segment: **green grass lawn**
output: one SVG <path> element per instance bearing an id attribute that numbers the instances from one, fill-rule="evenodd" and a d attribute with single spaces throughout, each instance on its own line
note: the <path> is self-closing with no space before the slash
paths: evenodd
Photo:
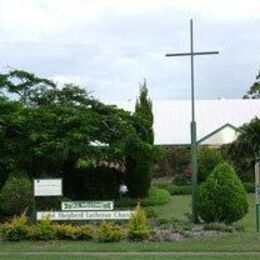
<path id="1" fill-rule="evenodd" d="M 159 215 L 157 216 L 160 218 L 170 219 L 173 217 L 178 219 L 183 220 L 187 219 L 186 213 L 190 213 L 191 205 L 191 196 L 187 195 L 180 195 L 176 196 L 172 196 L 171 199 L 170 203 L 167 204 L 162 206 L 156 207 L 156 211 L 157 210 Z M 238 223 L 245 227 L 245 231 L 248 232 L 255 233 L 256 228 L 255 209 L 255 198 L 254 194 L 248 194 L 249 207 L 249 211 L 247 215 Z"/>
<path id="2" fill-rule="evenodd" d="M 187 252 L 206 252 L 210 255 L 201 255 L 197 256 L 183 255 L 172 256 L 166 255 L 149 255 L 149 259 L 260 259 L 260 234 L 257 234 L 255 230 L 255 216 L 254 195 L 250 194 L 248 197 L 250 203 L 249 212 L 239 223 L 245 227 L 245 232 L 235 233 L 227 233 L 217 236 L 198 238 L 191 238 L 183 241 L 175 242 L 136 242 L 104 243 L 80 241 L 64 241 L 38 242 L 33 241 L 15 242 L 8 242 L 4 241 L 0 242 L 0 255 L 0 259 L 29 259 L 58 259 L 62 257 L 56 255 L 29 255 L 31 256 L 23 255 L 17 256 L 7 254 L 12 252 L 47 252 L 48 254 L 58 252 L 129 252 L 130 255 L 127 257 L 118 255 L 106 256 L 106 259 L 120 259 L 124 257 L 124 259 L 143 259 L 148 257 L 131 255 L 130 252 Z M 191 196 L 173 196 L 167 205 L 156 207 L 159 214 L 159 218 L 171 219 L 172 217 L 180 219 L 186 219 L 185 213 L 189 212 Z M 214 255 L 215 252 L 244 252 L 243 256 L 233 255 Z M 84 259 L 84 255 L 68 255 L 61 258 L 66 259 Z M 98 259 L 103 256 L 93 255 L 87 259 Z M 253 255 L 248 252 L 259 252 L 257 255 Z M 8 255 L 1 255 L 5 253 Z"/>
<path id="3" fill-rule="evenodd" d="M 113 254 L 107 255 L 109 254 L 103 255 L 89 255 L 84 254 L 86 255 L 44 255 L 46 256 L 40 255 L 24 255 L 0 256 L 0 259 L 15 259 L 25 260 L 29 259 L 36 260 L 42 259 L 46 260 L 61 259 L 70 259 L 68 260 L 75 259 L 111 259 L 115 260 L 128 259 L 146 259 L 159 260 L 166 259 L 186 260 L 184 259 L 193 260 L 205 260 L 210 259 L 210 260 L 214 259 L 227 260 L 227 259 L 232 260 L 251 260 L 260 259 L 258 254 L 254 254 L 232 255 L 212 255 L 214 254 L 208 255 L 176 255 L 172 254 L 168 255 L 151 255 L 153 254 L 145 255 L 139 255 L 134 254 L 124 255 L 117 255 Z"/>

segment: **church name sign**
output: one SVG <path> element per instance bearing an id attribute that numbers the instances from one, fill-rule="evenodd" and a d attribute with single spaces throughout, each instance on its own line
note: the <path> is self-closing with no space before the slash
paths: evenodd
<path id="1" fill-rule="evenodd" d="M 114 209 L 114 205 L 113 201 L 69 201 L 67 202 L 62 202 L 61 207 L 61 209 L 65 211 L 70 210 L 77 210 L 75 211 L 82 210 L 88 211 L 105 210 L 112 210 Z"/>
<path id="2" fill-rule="evenodd" d="M 56 221 L 75 220 L 125 220 L 129 219 L 134 211 L 120 211 L 114 210 L 114 201 L 65 201 L 61 203 L 61 211 L 36 211 L 36 203 L 34 198 L 34 212 L 36 212 L 36 220 L 42 220 L 47 219 Z M 34 179 L 34 197 L 49 196 L 62 196 L 62 179 Z"/>
<path id="3" fill-rule="evenodd" d="M 126 220 L 130 218 L 134 211 L 38 211 L 37 214 L 37 220 L 42 220 L 47 218 L 50 220 L 60 221 L 67 220 L 121 220 Z"/>

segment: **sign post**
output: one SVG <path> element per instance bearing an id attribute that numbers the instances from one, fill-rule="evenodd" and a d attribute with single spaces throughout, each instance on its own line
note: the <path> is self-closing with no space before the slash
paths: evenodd
<path id="1" fill-rule="evenodd" d="M 42 220 L 47 218 L 51 220 L 57 221 L 72 220 L 126 220 L 130 218 L 134 211 L 127 210 L 123 211 L 117 210 L 114 211 L 114 201 L 63 201 L 61 204 L 61 211 L 36 211 L 36 204 L 35 197 L 56 196 L 63 196 L 62 187 L 62 179 L 34 179 L 34 202 L 33 209 L 34 215 L 36 220 Z"/>
<path id="2" fill-rule="evenodd" d="M 34 179 L 34 183 L 33 188 L 34 192 L 33 201 L 33 212 L 34 220 L 37 220 L 36 205 L 36 201 L 35 197 L 58 196 L 62 196 L 62 179 L 60 178 L 56 178 L 58 179 Z"/>
<path id="3" fill-rule="evenodd" d="M 34 179 L 34 195 L 35 197 L 40 196 L 62 196 L 62 179 L 60 178 L 58 179 Z"/>
<path id="4" fill-rule="evenodd" d="M 126 220 L 130 218 L 133 213 L 134 212 L 129 210 L 127 211 L 38 211 L 37 214 L 37 220 L 40 220 L 48 218 L 50 220 L 58 221 L 73 220 Z"/>
<path id="5" fill-rule="evenodd" d="M 80 211 L 86 210 L 87 211 L 100 211 L 113 210 L 114 208 L 114 202 L 112 201 L 67 201 L 61 203 L 61 209 L 64 211 L 69 211 L 73 210 Z"/>

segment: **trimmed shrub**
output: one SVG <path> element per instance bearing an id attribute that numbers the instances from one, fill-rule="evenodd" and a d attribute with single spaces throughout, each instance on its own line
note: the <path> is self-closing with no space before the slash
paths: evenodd
<path id="1" fill-rule="evenodd" d="M 223 162 L 223 159 L 221 155 L 220 151 L 210 148 L 205 148 L 201 150 L 200 150 L 198 154 L 198 181 L 201 182 L 205 181 L 206 179 L 214 169 L 217 165 Z"/>
<path id="2" fill-rule="evenodd" d="M 139 203 L 135 209 L 135 211 L 130 218 L 128 224 L 129 231 L 128 232 L 128 237 L 130 240 L 139 241 L 143 240 L 148 238 L 150 234 L 150 230 L 149 226 L 147 222 L 146 216 L 144 211 L 140 206 L 140 204 Z"/>
<path id="3" fill-rule="evenodd" d="M 20 173 L 16 173 L 11 175 L 5 183 L 0 193 L 0 204 L 1 210 L 4 214 L 9 215 L 19 215 L 23 213 L 21 212 L 24 212 L 26 208 L 30 208 L 33 203 L 33 188 L 31 180 L 25 175 Z"/>
<path id="4" fill-rule="evenodd" d="M 170 185 L 168 190 L 171 194 L 172 195 L 186 195 L 191 194 L 191 185 L 179 185 L 181 186 L 174 185 Z"/>
<path id="5" fill-rule="evenodd" d="M 206 180 L 205 182 L 200 185 L 197 203 L 199 216 L 207 223 L 214 222 L 224 222 L 227 224 L 240 220 L 248 211 L 247 195 L 242 183 L 236 174 L 234 170 L 228 163 L 222 163 L 217 166 Z"/>
<path id="6" fill-rule="evenodd" d="M 24 211 L 24 213 L 20 216 L 16 217 L 14 217 L 10 223 L 6 223 L 1 226 L 1 236 L 3 240 L 16 241 L 18 241 L 23 240 L 27 238 L 28 234 L 27 218 Z"/>
<path id="7" fill-rule="evenodd" d="M 186 195 L 191 194 L 191 185 L 175 185 L 171 183 L 159 183 L 154 185 L 156 186 L 156 187 L 167 190 L 171 195 Z"/>
<path id="8" fill-rule="evenodd" d="M 120 198 L 120 199 L 115 202 L 117 203 L 115 203 L 117 207 L 133 207 L 140 203 L 140 205 L 144 207 L 153 206 L 163 205 L 168 203 L 170 201 L 171 197 L 170 193 L 166 190 L 153 187 L 151 187 L 150 191 L 149 189 L 148 197 L 144 199 L 134 199 L 127 197 Z"/>
<path id="9" fill-rule="evenodd" d="M 97 230 L 97 238 L 99 242 L 116 242 L 120 241 L 121 237 L 120 227 L 116 225 L 110 224 L 105 221 L 103 221 L 99 226 Z"/>
<path id="10" fill-rule="evenodd" d="M 145 199 L 140 202 L 140 205 L 143 206 L 150 206 L 163 205 L 169 202 L 171 198 L 171 196 L 169 192 L 163 189 L 159 189 L 154 187 L 151 187 L 150 191 L 149 189 L 149 194 L 148 198 Z"/>

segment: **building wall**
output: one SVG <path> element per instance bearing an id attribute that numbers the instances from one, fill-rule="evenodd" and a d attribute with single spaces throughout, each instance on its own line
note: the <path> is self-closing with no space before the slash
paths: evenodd
<path id="1" fill-rule="evenodd" d="M 227 126 L 215 134 L 211 136 L 205 140 L 200 143 L 202 145 L 210 145 L 219 146 L 223 144 L 227 144 L 232 142 L 236 139 L 238 135 L 238 131 L 228 126 Z"/>

